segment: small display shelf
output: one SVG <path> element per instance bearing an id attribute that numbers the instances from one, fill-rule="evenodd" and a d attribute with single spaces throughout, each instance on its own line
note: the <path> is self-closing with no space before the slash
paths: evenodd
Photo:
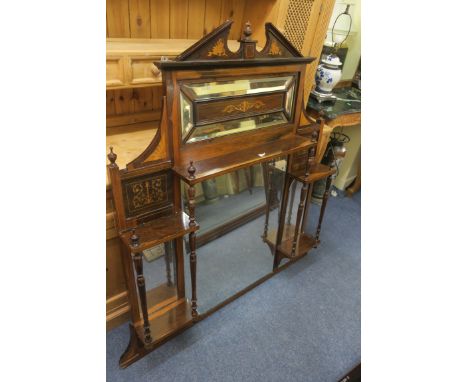
<path id="1" fill-rule="evenodd" d="M 295 225 L 291 224 L 285 224 L 284 229 L 283 235 L 283 239 L 278 247 L 278 250 L 281 254 L 284 257 L 292 259 L 294 258 L 298 258 L 304 255 L 311 249 L 315 247 L 317 242 L 316 242 L 315 238 L 308 234 L 302 233 L 299 236 L 297 242 L 297 247 L 295 256 L 291 256 L 295 230 Z M 268 232 L 265 241 L 273 251 L 275 247 L 277 236 L 277 230 L 273 229 Z"/>
<path id="2" fill-rule="evenodd" d="M 309 159 L 307 159 L 307 168 L 305 172 L 300 171 L 286 172 L 285 187 L 283 193 L 280 212 L 279 225 L 280 229 L 276 230 L 269 229 L 269 212 L 273 198 L 271 193 L 272 189 L 271 182 L 269 182 L 269 190 L 268 205 L 264 229 L 263 239 L 269 246 L 274 256 L 274 269 L 277 269 L 282 259 L 286 258 L 291 259 L 296 259 L 302 257 L 311 249 L 316 247 L 320 242 L 319 237 L 323 218 L 328 198 L 331 181 L 331 176 L 335 173 L 335 169 L 321 164 L 317 164 Z M 317 227 L 315 234 L 307 234 L 305 230 L 309 209 L 313 183 L 318 180 L 327 178 L 326 187 L 321 208 Z M 297 210 L 295 224 L 291 224 L 291 218 L 296 190 L 297 184 L 301 184 L 300 199 Z M 274 163 L 265 166 L 270 174 L 274 168 Z M 286 214 L 289 204 L 289 214 L 286 223 Z"/>
<path id="3" fill-rule="evenodd" d="M 310 166 L 309 175 L 305 176 L 303 172 L 297 173 L 299 172 L 290 173 L 294 178 L 301 182 L 304 182 L 308 184 L 327 177 L 335 173 L 336 171 L 335 169 L 325 165 L 321 164 L 315 164 Z"/>
<path id="4" fill-rule="evenodd" d="M 191 159 L 195 168 L 195 172 L 192 178 L 187 170 L 190 166 L 190 162 L 180 162 L 174 167 L 174 171 L 186 182 L 191 185 L 195 184 L 213 177 L 218 176 L 246 167 L 271 160 L 273 158 L 284 156 L 307 149 L 315 144 L 315 142 L 300 136 L 290 136 L 285 138 L 228 154 L 220 153 L 219 158 L 218 156 L 199 161 L 194 158 Z"/>
<path id="5" fill-rule="evenodd" d="M 140 252 L 157 245 L 183 236 L 199 229 L 198 223 L 191 225 L 189 216 L 184 212 L 177 212 L 175 213 L 152 221 L 148 223 L 144 223 L 140 225 L 133 230 L 129 230 L 121 233 L 120 235 L 124 243 L 128 243 L 130 249 L 132 253 Z M 140 240 L 140 244 L 137 246 L 131 246 L 131 237 L 133 233 L 136 233 Z"/>
<path id="6" fill-rule="evenodd" d="M 191 304 L 189 300 L 184 298 L 182 298 L 156 311 L 149 316 L 149 324 L 151 335 L 151 342 L 145 342 L 145 333 L 143 321 L 138 322 L 135 326 L 136 333 L 139 338 L 145 345 L 145 347 L 149 348 L 163 341 L 175 333 L 180 331 L 193 324 L 191 310 Z"/>

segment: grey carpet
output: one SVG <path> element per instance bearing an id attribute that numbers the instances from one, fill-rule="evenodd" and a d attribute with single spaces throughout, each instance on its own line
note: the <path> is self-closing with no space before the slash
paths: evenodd
<path id="1" fill-rule="evenodd" d="M 124 325 L 107 333 L 107 381 L 315 381 L 319 382 L 336 381 L 356 364 L 360 362 L 360 193 L 351 199 L 341 197 L 330 198 L 321 235 L 321 245 L 304 258 L 154 351 L 144 358 L 124 370 L 119 369 L 118 361 L 128 342 L 128 326 Z M 314 228 L 318 209 L 314 208 L 310 216 L 309 228 Z M 237 240 L 236 246 L 244 244 Z M 232 232 L 234 238 L 237 230 Z"/>

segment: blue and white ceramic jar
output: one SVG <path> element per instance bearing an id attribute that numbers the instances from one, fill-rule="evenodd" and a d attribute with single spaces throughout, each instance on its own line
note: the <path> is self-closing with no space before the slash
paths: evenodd
<path id="1" fill-rule="evenodd" d="M 318 65 L 317 70 L 315 75 L 316 87 L 316 91 L 323 93 L 331 93 L 336 84 L 340 81 L 342 74 L 341 66 L 342 64 L 338 56 L 332 54 L 328 54 L 330 55 L 323 56 L 321 60 L 321 64 Z"/>

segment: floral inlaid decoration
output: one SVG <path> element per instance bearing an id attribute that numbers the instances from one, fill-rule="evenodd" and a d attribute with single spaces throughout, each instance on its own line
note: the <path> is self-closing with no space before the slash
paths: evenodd
<path id="1" fill-rule="evenodd" d="M 240 103 L 236 105 L 228 105 L 223 109 L 223 113 L 231 113 L 236 111 L 245 112 L 251 109 L 259 109 L 265 106 L 263 102 L 258 100 L 254 102 L 249 102 L 244 100 Z"/>
<path id="2" fill-rule="evenodd" d="M 223 39 L 219 38 L 212 48 L 208 53 L 208 56 L 227 56 L 224 45 Z"/>
<path id="3" fill-rule="evenodd" d="M 282 52 L 276 41 L 273 41 L 270 47 L 269 53 L 267 54 L 272 55 L 282 55 Z"/>

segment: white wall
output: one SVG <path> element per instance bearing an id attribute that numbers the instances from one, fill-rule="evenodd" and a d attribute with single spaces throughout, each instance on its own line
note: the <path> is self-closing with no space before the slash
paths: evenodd
<path id="1" fill-rule="evenodd" d="M 345 11 L 347 3 L 351 5 L 349 12 L 352 18 L 351 32 L 347 40 L 344 42 L 343 47 L 348 47 L 348 51 L 345 64 L 343 68 L 342 80 L 348 80 L 352 79 L 358 65 L 361 54 L 361 0 L 337 0 L 335 4 L 333 13 L 330 20 L 325 44 L 330 45 L 332 41 L 331 34 L 331 30 L 336 19 L 339 14 Z M 346 16 L 341 16 L 338 21 L 335 27 L 335 36 L 338 34 L 344 34 L 347 32 L 349 25 L 349 18 Z"/>

